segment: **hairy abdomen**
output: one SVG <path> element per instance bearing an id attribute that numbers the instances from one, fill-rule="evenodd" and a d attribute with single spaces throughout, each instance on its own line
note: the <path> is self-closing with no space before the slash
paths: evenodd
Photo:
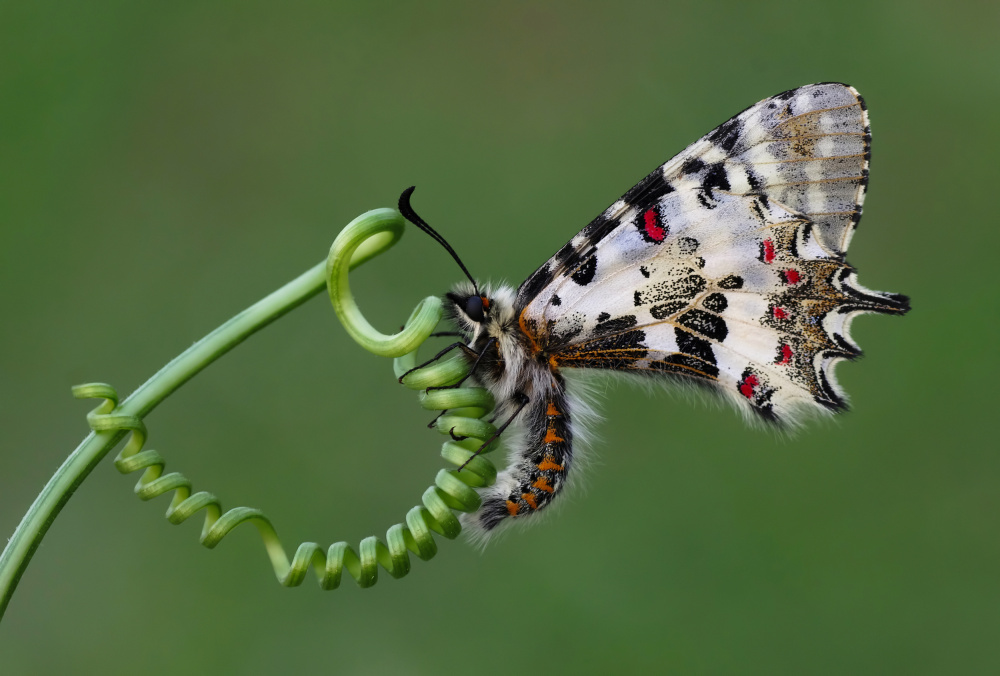
<path id="1" fill-rule="evenodd" d="M 573 438 L 567 401 L 562 381 L 557 375 L 549 374 L 550 384 L 545 388 L 534 392 L 530 402 L 521 413 L 524 433 L 522 444 L 513 443 L 509 466 L 499 475 L 496 484 L 482 492 L 483 505 L 472 518 L 473 526 L 489 532 L 506 520 L 521 519 L 533 515 L 547 506 L 564 487 L 572 459 L 572 446 Z"/>

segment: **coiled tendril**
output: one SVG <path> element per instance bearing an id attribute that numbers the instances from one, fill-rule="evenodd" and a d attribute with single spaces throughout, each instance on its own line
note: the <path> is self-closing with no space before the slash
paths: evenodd
<path id="1" fill-rule="evenodd" d="M 374 535 L 361 540 L 357 552 L 348 542 L 336 542 L 325 550 L 315 542 L 302 542 L 290 561 L 272 523 L 261 510 L 241 506 L 224 511 L 217 496 L 207 491 L 193 492 L 191 481 L 179 472 L 164 473 L 165 461 L 156 450 L 143 449 L 147 435 L 146 426 L 138 416 L 115 414 L 119 396 L 110 384 L 92 383 L 73 387 L 76 398 L 100 398 L 105 400 L 87 415 L 88 425 L 95 431 L 127 431 L 131 435 L 113 462 L 122 475 L 144 470 L 133 490 L 144 502 L 174 490 L 165 518 L 177 525 L 204 509 L 204 520 L 199 542 L 213 549 L 225 536 L 245 521 L 253 524 L 259 532 L 277 578 L 281 585 L 292 587 L 300 585 L 312 565 L 322 589 L 337 589 L 345 568 L 361 588 L 371 587 L 378 581 L 378 564 L 396 579 L 407 574 L 411 567 L 408 551 L 427 561 L 438 552 L 433 532 L 453 540 L 462 530 L 454 511 L 473 512 L 480 507 L 480 499 L 474 488 L 491 485 L 496 477 L 496 467 L 480 453 L 461 471 L 442 469 L 422 495 L 422 504 L 409 509 L 404 522 L 390 526 L 383 542 Z M 479 419 L 495 406 L 490 394 L 481 388 L 463 387 L 420 394 L 420 405 L 429 410 L 450 410 L 436 421 L 436 427 L 445 435 L 451 430 L 468 439 L 443 443 L 441 457 L 459 467 L 496 431 L 493 425 Z M 414 389 L 450 384 L 462 377 L 464 366 L 453 361 L 420 369 L 406 377 L 404 384 Z M 415 365 L 415 353 L 394 360 L 397 377 Z"/>
<path id="2" fill-rule="evenodd" d="M 193 491 L 191 482 L 179 472 L 165 472 L 165 460 L 157 451 L 143 448 L 147 435 L 143 417 L 185 381 L 257 330 L 319 292 L 325 280 L 335 311 L 349 334 L 366 350 L 393 358 L 397 378 L 417 365 L 417 349 L 430 335 L 442 316 L 441 301 L 433 296 L 420 301 L 401 332 L 388 337 L 373 329 L 357 308 L 348 284 L 348 271 L 391 247 L 401 236 L 406 223 L 395 209 L 378 209 L 359 216 L 337 236 L 327 260 L 219 327 L 168 364 L 121 404 L 114 388 L 100 382 L 73 387 L 74 397 L 104 400 L 86 416 L 93 432 L 66 460 L 33 504 L 0 557 L 0 616 L 5 608 L 17 582 L 55 515 L 97 462 L 125 435 L 129 437 L 113 464 L 124 474 L 142 471 L 134 492 L 144 501 L 174 491 L 165 517 L 176 525 L 205 510 L 200 542 L 211 549 L 236 527 L 248 521 L 258 528 L 279 583 L 289 587 L 299 585 L 312 566 L 323 589 L 338 588 L 345 568 L 362 588 L 376 584 L 379 564 L 393 577 L 404 577 L 411 567 L 409 552 L 427 561 L 438 551 L 433 532 L 452 540 L 462 529 L 453 510 L 471 512 L 479 508 L 481 500 L 474 489 L 494 483 L 497 469 L 482 454 L 472 457 L 483 442 L 492 436 L 496 427 L 480 419 L 494 408 L 492 396 L 482 388 L 464 386 L 420 393 L 420 404 L 426 409 L 443 413 L 436 421 L 437 430 L 466 439 L 445 441 L 440 455 L 457 467 L 473 458 L 462 470 L 440 470 L 418 505 L 407 512 L 404 522 L 388 527 L 384 542 L 373 535 L 362 540 L 357 550 L 345 542 L 336 542 L 325 549 L 313 542 L 300 543 L 290 561 L 271 522 L 260 510 L 241 506 L 224 511 L 218 497 L 206 491 Z M 402 383 L 415 390 L 458 383 L 469 369 L 460 358 L 440 361 L 408 374 Z"/>

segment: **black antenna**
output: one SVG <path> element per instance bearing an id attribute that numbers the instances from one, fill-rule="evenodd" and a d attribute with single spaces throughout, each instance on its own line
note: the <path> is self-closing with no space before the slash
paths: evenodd
<path id="1" fill-rule="evenodd" d="M 429 235 L 446 249 L 458 264 L 469 279 L 473 284 L 477 295 L 479 294 L 478 285 L 469 272 L 453 248 L 448 244 L 446 240 L 417 215 L 410 204 L 410 198 L 416 186 L 412 186 L 403 191 L 399 198 L 398 207 L 399 212 L 409 221 Z"/>

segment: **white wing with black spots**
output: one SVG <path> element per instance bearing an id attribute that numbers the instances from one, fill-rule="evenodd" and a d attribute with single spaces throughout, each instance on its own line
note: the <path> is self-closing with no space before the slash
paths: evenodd
<path id="1" fill-rule="evenodd" d="M 849 335 L 850 319 L 862 312 L 901 313 L 909 307 L 905 298 L 862 288 L 842 258 L 860 215 L 868 171 L 870 132 L 865 108 L 855 89 L 837 83 L 802 87 L 760 102 L 724 124 L 652 173 L 587 227 L 521 286 L 516 304 L 521 330 L 560 366 L 624 370 L 685 376 L 715 384 L 736 402 L 771 420 L 790 420 L 799 409 L 842 409 L 845 401 L 831 370 L 835 363 L 861 354 Z"/>

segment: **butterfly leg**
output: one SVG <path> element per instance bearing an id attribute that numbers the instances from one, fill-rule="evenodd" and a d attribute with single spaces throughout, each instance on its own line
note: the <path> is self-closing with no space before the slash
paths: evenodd
<path id="1" fill-rule="evenodd" d="M 417 366 L 408 370 L 397 379 L 401 385 L 406 376 L 435 362 L 454 349 L 461 349 L 468 357 L 478 359 L 481 355 L 470 348 L 463 342 L 457 341 L 443 349 L 432 358 Z"/>
<path id="2" fill-rule="evenodd" d="M 457 346 L 461 345 L 468 356 L 475 356 L 475 360 L 472 365 L 468 373 L 460 380 L 456 383 L 444 386 L 433 386 L 426 388 L 426 391 L 441 389 L 452 389 L 461 386 L 468 378 L 474 374 L 481 361 L 489 348 L 496 342 L 494 338 L 491 338 L 484 347 L 482 351 L 478 353 L 464 345 L 460 343 L 454 343 L 440 352 L 435 357 L 421 365 L 407 371 L 398 379 L 401 384 L 403 379 L 411 373 L 432 363 Z M 447 409 L 440 412 L 437 416 L 428 423 L 427 427 L 430 429 L 434 428 L 439 418 L 447 413 Z M 452 335 L 449 333 L 443 333 L 439 335 Z"/>
<path id="3" fill-rule="evenodd" d="M 490 338 L 483 348 L 478 354 L 470 349 L 467 353 L 476 355 L 475 360 L 470 368 L 469 372 L 459 381 L 450 385 L 436 386 L 426 387 L 426 391 L 442 389 L 452 389 L 460 387 L 466 380 L 474 374 L 487 352 L 496 342 L 496 338 Z"/>
<path id="4" fill-rule="evenodd" d="M 513 398 L 519 402 L 519 406 L 488 440 L 483 443 L 458 469 L 459 471 L 465 468 L 471 460 L 480 454 L 487 447 L 500 436 L 530 402 L 530 399 L 522 393 L 516 393 Z M 457 437 L 452 428 L 449 432 L 453 439 L 457 441 L 463 440 L 467 437 Z"/>

